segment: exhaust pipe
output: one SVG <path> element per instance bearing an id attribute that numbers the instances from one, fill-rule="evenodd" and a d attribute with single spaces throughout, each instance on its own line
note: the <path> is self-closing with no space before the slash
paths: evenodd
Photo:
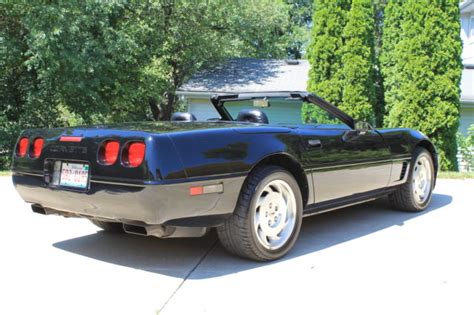
<path id="1" fill-rule="evenodd" d="M 175 228 L 165 227 L 161 225 L 139 225 L 123 224 L 123 228 L 126 233 L 145 236 L 167 237 L 174 233 Z"/>
<path id="2" fill-rule="evenodd" d="M 125 232 L 138 235 L 147 236 L 147 232 L 145 227 L 141 226 L 127 224 L 123 224 L 123 228 Z"/>
<path id="3" fill-rule="evenodd" d="M 123 228 L 126 233 L 144 236 L 152 236 L 162 238 L 173 237 L 171 238 L 182 237 L 200 237 L 205 235 L 209 228 L 203 227 L 175 227 L 159 225 L 137 225 L 127 224 L 123 223 Z"/>
<path id="4" fill-rule="evenodd" d="M 36 213 L 44 215 L 59 215 L 65 217 L 81 217 L 78 215 L 73 213 L 65 212 L 60 211 L 48 208 L 44 208 L 44 207 L 38 204 L 32 204 L 31 207 L 33 212 Z"/>
<path id="5" fill-rule="evenodd" d="M 177 227 L 158 225 L 140 225 L 128 224 L 124 223 L 123 228 L 126 233 L 144 236 L 152 236 L 160 238 L 164 238 L 171 237 L 175 238 L 184 237 L 201 237 L 205 235 L 210 228 L 204 227 Z M 53 214 L 60 215 L 66 217 L 80 217 L 82 216 L 73 213 L 69 213 L 56 210 L 44 207 L 38 204 L 32 204 L 31 207 L 33 212 L 44 215 L 48 215 Z"/>
<path id="6" fill-rule="evenodd" d="M 33 204 L 32 206 L 31 204 L 32 211 L 35 213 L 46 215 L 47 214 L 45 208 L 43 208 L 43 207 L 39 205 Z"/>

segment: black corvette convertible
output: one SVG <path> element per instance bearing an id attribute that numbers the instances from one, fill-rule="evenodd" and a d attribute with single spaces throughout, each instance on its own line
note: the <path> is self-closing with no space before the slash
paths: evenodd
<path id="1" fill-rule="evenodd" d="M 53 129 L 28 129 L 21 134 L 15 149 L 12 169 L 14 185 L 23 199 L 32 204 L 33 212 L 86 218 L 105 230 L 160 237 L 199 237 L 215 226 L 222 245 L 233 254 L 256 260 L 272 260 L 283 256 L 292 248 L 298 236 L 303 217 L 387 196 L 395 208 L 407 211 L 422 211 L 429 205 L 437 174 L 437 154 L 431 141 L 418 131 L 407 129 L 374 129 L 367 123 L 354 121 L 351 117 L 319 97 L 305 92 L 273 92 L 214 96 L 211 100 L 217 117 L 204 121 L 197 121 L 191 113 L 175 113 L 170 122 L 150 122 Z M 302 109 L 310 113 L 310 121 L 302 122 Z"/>

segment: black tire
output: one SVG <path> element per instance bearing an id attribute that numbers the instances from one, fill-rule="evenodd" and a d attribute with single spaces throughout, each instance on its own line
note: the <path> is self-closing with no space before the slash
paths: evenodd
<path id="1" fill-rule="evenodd" d="M 394 192 L 389 195 L 389 201 L 394 208 L 398 210 L 410 212 L 419 212 L 425 210 L 428 206 L 431 200 L 435 181 L 435 176 L 433 159 L 431 153 L 427 150 L 421 147 L 417 147 L 414 151 L 410 167 L 410 171 L 406 182 L 402 185 Z M 420 158 L 425 158 L 429 163 L 429 171 L 431 172 L 430 185 L 427 198 L 422 201 L 416 201 L 414 185 L 414 174 L 418 165 Z"/>
<path id="2" fill-rule="evenodd" d="M 242 188 L 236 207 L 232 216 L 221 226 L 217 228 L 218 237 L 223 246 L 230 252 L 241 257 L 259 261 L 268 261 L 280 258 L 286 254 L 293 246 L 299 234 L 301 226 L 303 205 L 300 188 L 292 175 L 282 168 L 275 166 L 266 166 L 254 170 L 247 178 Z M 287 233 L 286 240 L 281 247 L 274 249 L 266 248 L 259 239 L 255 228 L 254 217 L 257 210 L 257 200 L 267 187 L 276 181 L 280 182 L 282 181 L 290 188 L 294 196 L 293 211 L 292 220 L 294 220 L 289 229 L 284 232 Z M 278 206 L 274 206 L 275 212 L 278 211 Z"/>
<path id="3" fill-rule="evenodd" d="M 118 233 L 124 233 L 123 227 L 122 223 L 112 222 L 104 221 L 93 219 L 89 219 L 93 224 L 107 232 Z"/>

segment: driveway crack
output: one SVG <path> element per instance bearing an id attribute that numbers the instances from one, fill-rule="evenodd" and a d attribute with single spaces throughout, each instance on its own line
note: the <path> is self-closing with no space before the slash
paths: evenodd
<path id="1" fill-rule="evenodd" d="M 214 242 L 201 257 L 198 261 L 197 263 L 188 273 L 183 279 L 178 286 L 165 302 L 161 308 L 159 309 L 158 314 L 160 314 L 175 295 L 183 285 L 185 282 L 200 265 L 215 247 L 218 241 L 217 238 Z"/>

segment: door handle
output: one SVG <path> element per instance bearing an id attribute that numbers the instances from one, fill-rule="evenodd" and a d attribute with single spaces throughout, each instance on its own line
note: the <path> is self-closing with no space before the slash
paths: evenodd
<path id="1" fill-rule="evenodd" d="M 310 147 L 321 148 L 322 148 L 322 144 L 320 140 L 318 139 L 310 139 L 308 140 L 308 144 Z"/>

